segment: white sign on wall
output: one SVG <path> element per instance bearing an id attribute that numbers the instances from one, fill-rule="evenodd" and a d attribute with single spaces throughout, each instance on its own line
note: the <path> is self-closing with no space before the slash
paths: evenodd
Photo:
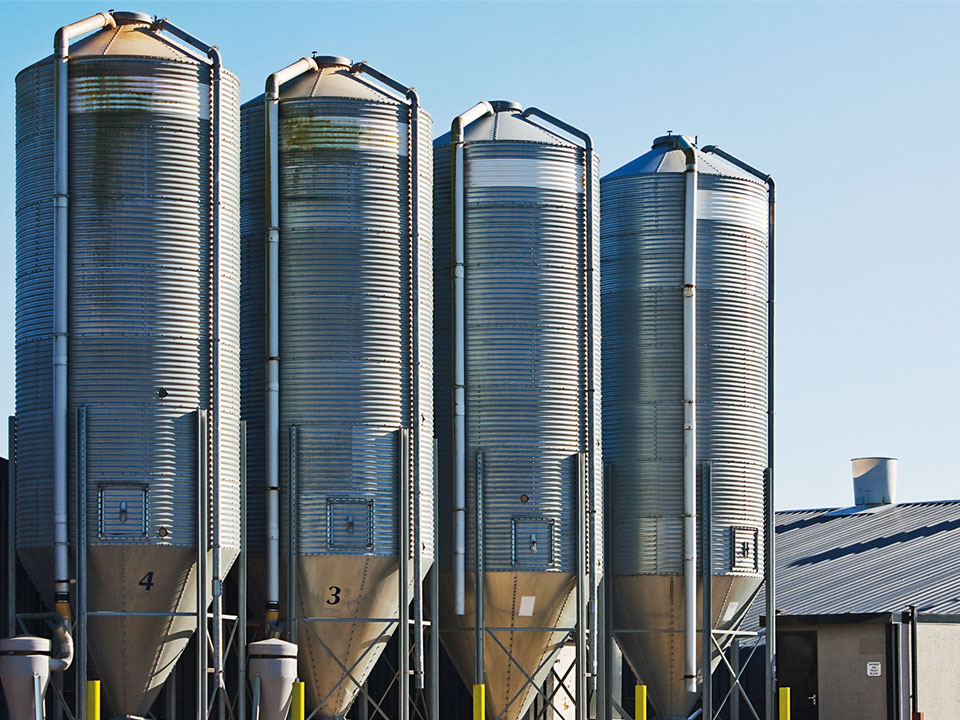
<path id="1" fill-rule="evenodd" d="M 881 662 L 868 662 L 866 666 L 866 670 L 867 676 L 872 677 L 881 677 Z"/>

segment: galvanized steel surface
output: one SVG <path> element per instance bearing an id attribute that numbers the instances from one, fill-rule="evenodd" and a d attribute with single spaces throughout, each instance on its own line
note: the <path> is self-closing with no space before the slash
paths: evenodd
<path id="1" fill-rule="evenodd" d="M 651 151 L 601 180 L 601 237 L 605 459 L 612 466 L 609 510 L 613 541 L 608 550 L 613 572 L 614 632 L 626 658 L 650 691 L 651 700 L 662 717 L 686 717 L 698 697 L 684 688 L 684 665 L 680 650 L 683 627 L 683 465 L 684 451 L 683 332 L 685 158 L 670 138 L 659 138 Z M 736 628 L 759 585 L 763 566 L 763 476 L 767 458 L 767 187 L 724 160 L 696 151 L 698 168 L 696 302 L 696 416 L 698 461 L 711 463 L 712 519 L 713 624 L 720 629 Z"/>
<path id="2" fill-rule="evenodd" d="M 168 569 L 177 580 L 171 592 L 150 594 L 153 611 L 175 610 L 196 554 L 170 551 L 196 546 L 197 447 L 196 410 L 211 403 L 211 197 L 210 68 L 207 59 L 154 34 L 147 25 L 126 25 L 96 33 L 71 47 L 69 94 L 70 189 L 69 242 L 69 494 L 75 519 L 76 479 L 83 471 L 87 487 L 90 610 L 122 610 L 98 590 L 119 583 L 145 595 L 153 589 L 137 584 L 148 573 Z M 50 587 L 52 489 L 53 181 L 53 67 L 50 57 L 24 70 L 17 77 L 17 544 L 29 572 L 43 592 Z M 221 417 L 221 536 L 227 568 L 239 548 L 239 128 L 237 79 L 224 72 L 223 93 L 220 265 Z M 151 660 L 150 677 L 130 677 L 126 687 L 105 688 L 105 698 L 116 712 L 141 713 L 148 709 L 150 688 L 162 681 L 168 667 L 160 667 L 163 637 L 185 623 L 178 621 L 159 629 L 155 637 L 137 637 L 137 653 Z M 97 559 L 98 546 L 136 546 L 119 565 Z M 76 409 L 86 407 L 85 463 L 78 467 Z M 99 640 L 91 627 L 91 649 L 96 655 Z M 110 662 L 123 665 L 124 646 Z M 171 570 L 170 558 L 176 555 L 181 565 Z M 102 632 L 119 634 L 116 623 Z"/>
<path id="3" fill-rule="evenodd" d="M 682 173 L 655 171 L 636 175 L 613 174 L 602 181 L 603 346 L 605 457 L 614 467 L 611 507 L 614 543 L 610 549 L 616 574 L 679 573 L 682 568 L 682 497 L 683 419 L 681 364 L 684 177 Z M 766 246 L 767 199 L 765 187 L 759 182 L 717 173 L 708 164 L 699 176 L 697 299 L 697 457 L 712 463 L 714 572 L 759 576 L 762 565 L 763 470 L 766 463 L 766 316 L 767 263 Z M 737 560 L 742 548 L 733 548 L 737 527 L 750 532 L 748 557 Z"/>
<path id="4" fill-rule="evenodd" d="M 477 527 L 473 516 L 478 481 L 483 483 L 484 616 L 486 624 L 509 627 L 569 628 L 575 621 L 578 453 L 590 451 L 597 479 L 601 476 L 599 412 L 599 285 L 596 268 L 586 268 L 586 202 L 599 203 L 597 181 L 593 198 L 585 198 L 584 149 L 537 122 L 521 117 L 519 106 L 495 103 L 495 114 L 467 125 L 463 136 L 464 196 L 466 423 L 466 568 L 475 571 Z M 465 680 L 473 677 L 475 638 L 472 629 L 475 597 L 473 580 L 466 586 L 467 615 L 452 614 L 453 488 L 452 186 L 450 134 L 435 141 L 435 186 L 436 392 L 441 546 L 449 550 L 440 556 L 443 642 Z M 491 639 L 485 642 L 488 712 L 510 718 L 521 717 L 533 695 L 524 689 L 523 673 L 534 673 L 564 635 L 547 631 L 498 633 L 514 660 L 505 657 Z M 594 396 L 598 447 L 588 448 L 588 335 L 594 333 Z M 594 282 L 594 307 L 587 308 L 586 282 Z M 599 226 L 594 225 L 594 257 L 599 259 Z M 599 511 L 593 529 L 599 533 L 602 525 Z M 595 500 L 599 509 L 599 481 Z"/>
<path id="5" fill-rule="evenodd" d="M 852 613 L 905 612 L 914 604 L 921 613 L 960 615 L 960 500 L 905 504 L 858 510 L 851 512 L 823 509 L 778 512 L 776 516 L 777 550 L 777 610 L 784 615 L 838 615 Z M 763 602 L 754 602 L 744 623 L 744 630 L 758 630 L 760 615 L 764 613 Z"/>
<path id="6" fill-rule="evenodd" d="M 397 554 L 398 429 L 411 426 L 411 342 L 420 343 L 421 433 L 419 460 L 422 485 L 419 513 L 426 556 L 432 556 L 432 320 L 430 116 L 421 111 L 419 320 L 420 337 L 411 339 L 410 304 L 411 275 L 408 164 L 408 105 L 381 91 L 377 97 L 329 97 L 322 91 L 328 80 L 368 92 L 368 84 L 342 68 L 325 68 L 309 75 L 308 94 L 300 95 L 285 86 L 280 101 L 280 197 L 281 219 L 280 280 L 281 485 L 288 479 L 290 453 L 297 452 L 298 497 L 297 540 L 300 554 Z M 243 414 L 248 423 L 248 468 L 250 479 L 247 534 L 251 554 L 262 553 L 265 539 L 263 496 L 265 412 L 264 405 L 265 290 L 263 102 L 260 97 L 243 105 L 243 227 L 244 263 L 243 356 Z M 290 448 L 290 431 L 297 428 L 298 447 Z M 340 518 L 339 507 L 357 507 Z"/>
<path id="7" fill-rule="evenodd" d="M 300 671 L 312 707 L 319 703 L 321 716 L 342 717 L 359 690 L 351 680 L 344 680 L 330 652 L 363 682 L 394 628 L 357 618 L 387 618 L 399 615 L 400 430 L 419 422 L 419 447 L 413 452 L 422 494 L 411 503 L 414 522 L 419 523 L 426 571 L 433 556 L 433 366 L 432 211 L 431 118 L 422 110 L 419 115 L 419 147 L 410 147 L 410 108 L 405 99 L 353 72 L 344 61 L 317 59 L 320 71 L 305 73 L 282 86 L 279 113 L 280 266 L 279 367 L 280 369 L 281 528 L 288 528 L 296 537 Z M 265 169 L 263 96 L 243 105 L 243 416 L 247 422 L 249 491 L 247 536 L 251 555 L 265 553 Z M 418 153 L 419 267 L 413 268 L 410 153 Z M 414 417 L 413 344 L 419 344 L 419 417 Z M 413 328 L 413 285 L 418 287 L 417 332 Z M 296 483 L 295 513 L 291 519 L 289 488 Z M 282 557 L 291 541 L 286 529 L 281 532 Z M 261 591 L 251 592 L 251 606 L 258 607 Z"/>
<path id="8" fill-rule="evenodd" d="M 577 527 L 575 513 L 577 453 L 586 451 L 586 335 L 589 321 L 585 309 L 583 150 L 570 143 L 523 142 L 506 139 L 472 141 L 469 133 L 465 147 L 467 447 L 467 568 L 473 567 L 475 529 L 470 510 L 474 503 L 478 452 L 484 469 L 484 561 L 487 571 L 548 570 L 574 571 Z M 452 432 L 450 145 L 443 136 L 435 143 L 437 355 L 437 402 L 442 543 L 452 549 L 452 484 L 450 480 Z M 543 526 L 535 542 L 533 536 L 532 523 Z"/>

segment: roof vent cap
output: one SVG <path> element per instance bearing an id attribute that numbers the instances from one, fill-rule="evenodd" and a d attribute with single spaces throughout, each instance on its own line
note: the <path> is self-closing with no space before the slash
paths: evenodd
<path id="1" fill-rule="evenodd" d="M 854 501 L 856 506 L 876 506 L 896 504 L 896 493 L 898 462 L 897 458 L 885 457 L 852 458 L 852 464 L 854 488 Z"/>

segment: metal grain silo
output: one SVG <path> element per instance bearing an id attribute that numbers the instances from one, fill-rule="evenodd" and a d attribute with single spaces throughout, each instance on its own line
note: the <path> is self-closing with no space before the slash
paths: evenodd
<path id="1" fill-rule="evenodd" d="M 601 180 L 601 235 L 605 457 L 610 467 L 608 516 L 612 540 L 607 549 L 613 580 L 613 632 L 634 672 L 647 686 L 659 718 L 686 718 L 695 701 L 703 654 L 701 609 L 705 572 L 712 578 L 706 586 L 711 630 L 735 630 L 761 582 L 764 564 L 765 470 L 771 465 L 768 453 L 768 361 L 768 180 L 717 156 L 703 153 L 681 135 L 656 138 L 652 150 Z M 698 573 L 695 558 L 709 546 L 710 563 Z M 701 525 L 710 520 L 711 533 L 697 536 L 698 512 Z M 730 636 L 718 635 L 721 646 Z"/>
<path id="2" fill-rule="evenodd" d="M 239 551 L 239 121 L 238 80 L 222 68 L 218 52 L 168 23 L 140 13 L 101 13 L 58 31 L 53 55 L 23 70 L 16 78 L 17 157 L 16 470 L 17 551 L 38 588 L 65 618 L 75 602 L 79 629 L 77 663 L 83 680 L 88 646 L 93 677 L 100 677 L 107 711 L 114 716 L 143 715 L 196 628 L 198 573 L 217 586 Z"/>
<path id="3" fill-rule="evenodd" d="M 242 110 L 243 414 L 248 423 L 249 553 L 267 580 L 264 595 L 250 598 L 253 608 L 263 602 L 267 622 L 283 614 L 288 639 L 299 643 L 300 676 L 307 682 L 308 701 L 324 717 L 343 717 L 360 688 L 344 671 L 362 684 L 398 624 L 402 647 L 407 647 L 408 623 L 388 619 L 406 616 L 410 595 L 414 595 L 414 618 L 423 618 L 419 587 L 433 557 L 432 200 L 431 119 L 420 107 L 416 93 L 364 64 L 333 57 L 305 58 L 269 77 L 266 94 L 245 104 Z M 400 672 L 402 689 L 410 679 Z"/>
<path id="4" fill-rule="evenodd" d="M 491 717 L 514 720 L 523 715 L 536 692 L 528 677 L 540 683 L 550 661 L 578 626 L 577 643 L 584 663 L 587 628 L 594 631 L 592 593 L 602 568 L 599 554 L 601 466 L 599 383 L 599 295 L 596 161 L 589 136 L 540 111 L 507 102 L 482 103 L 453 121 L 452 131 L 435 141 L 435 271 L 437 360 L 436 386 L 441 543 L 448 551 L 441 556 L 441 638 L 464 680 L 483 696 Z"/>

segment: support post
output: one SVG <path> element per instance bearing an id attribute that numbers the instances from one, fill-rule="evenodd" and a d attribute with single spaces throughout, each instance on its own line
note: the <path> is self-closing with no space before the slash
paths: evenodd
<path id="1" fill-rule="evenodd" d="M 634 720 L 647 720 L 647 685 L 635 685 L 635 697 Z"/>
<path id="2" fill-rule="evenodd" d="M 473 720 L 485 720 L 485 685 L 481 683 L 473 684 Z"/>
<path id="3" fill-rule="evenodd" d="M 712 532 L 713 528 L 712 517 L 712 500 L 711 463 L 708 461 L 701 464 L 702 515 L 701 520 L 701 545 L 702 591 L 701 589 L 702 631 L 701 669 L 702 677 L 701 698 L 703 713 L 703 720 L 713 720 L 712 693 L 712 645 L 713 641 L 712 612 Z"/>
<path id="4" fill-rule="evenodd" d="M 778 720 L 790 720 L 791 714 L 791 702 L 790 687 L 780 687 L 778 691 L 779 709 Z"/>
<path id="5" fill-rule="evenodd" d="M 303 681 L 294 681 L 293 686 L 293 690 L 291 700 L 291 720 L 304 720 L 305 714 L 305 686 Z"/>
<path id="6" fill-rule="evenodd" d="M 86 716 L 85 720 L 100 720 L 101 700 L 100 694 L 101 688 L 101 682 L 97 680 L 86 681 L 86 703 L 85 701 Z"/>

